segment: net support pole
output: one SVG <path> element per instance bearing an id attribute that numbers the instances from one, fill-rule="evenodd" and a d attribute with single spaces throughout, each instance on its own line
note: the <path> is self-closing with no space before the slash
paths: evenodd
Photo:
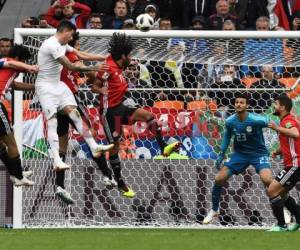
<path id="1" fill-rule="evenodd" d="M 14 124 L 13 126 L 14 130 L 14 134 L 21 159 L 22 159 L 22 143 L 23 133 L 22 129 L 23 119 L 23 91 L 14 91 L 13 106 L 14 107 L 13 112 L 13 116 Z M 13 227 L 17 229 L 19 228 L 23 228 L 22 221 L 22 187 L 15 187 L 14 185 L 13 192 Z M 15 42 L 15 43 L 20 44 L 22 44 L 23 40 L 22 36 L 16 29 L 14 34 Z M 23 74 L 20 74 L 17 80 L 22 82 Z"/>

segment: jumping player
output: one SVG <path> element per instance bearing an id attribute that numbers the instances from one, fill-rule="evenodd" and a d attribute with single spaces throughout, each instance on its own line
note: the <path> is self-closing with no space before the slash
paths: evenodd
<path id="1" fill-rule="evenodd" d="M 96 75 L 92 89 L 95 92 L 100 94 L 100 102 L 101 112 L 103 116 L 102 123 L 103 124 L 105 133 L 110 143 L 114 143 L 114 147 L 110 152 L 110 156 L 109 160 L 119 189 L 124 196 L 131 198 L 135 196 L 135 192 L 129 187 L 125 183 L 121 175 L 121 163 L 118 155 L 119 149 L 119 139 L 121 135 L 121 127 L 126 124 L 133 123 L 137 121 L 141 121 L 146 122 L 154 135 L 160 147 L 163 155 L 168 156 L 181 145 L 177 142 L 167 145 L 164 141 L 161 134 L 161 130 L 156 121 L 152 113 L 141 108 L 125 106 L 122 102 L 124 101 L 124 96 L 127 91 L 128 85 L 124 76 L 123 75 L 123 70 L 130 64 L 131 58 L 131 52 L 133 49 L 133 44 L 130 38 L 121 33 L 114 33 L 109 43 L 109 55 L 106 60 L 106 64 L 110 67 L 108 71 L 104 72 L 99 71 Z"/>
<path id="2" fill-rule="evenodd" d="M 88 71 L 98 71 L 100 66 L 92 66 L 88 67 L 83 65 L 72 64 L 65 56 L 66 52 L 70 52 L 74 51 L 80 59 L 86 59 L 86 54 L 79 51 L 66 44 L 73 39 L 73 35 L 76 31 L 76 27 L 69 21 L 62 21 L 58 27 L 55 35 L 45 40 L 39 50 L 38 57 L 39 72 L 35 84 L 37 94 L 47 121 L 48 139 L 53 155 L 54 161 L 53 165 L 54 169 L 58 171 L 68 169 L 71 167 L 63 162 L 59 155 L 59 144 L 57 132 L 57 112 L 63 112 L 67 114 L 75 125 L 77 131 L 83 136 L 89 147 L 94 157 L 99 157 L 103 151 L 110 149 L 114 145 L 98 145 L 95 141 L 90 131 L 84 129 L 83 123 L 80 115 L 77 109 L 77 104 L 73 94 L 67 86 L 67 85 L 60 80 L 62 67 L 64 66 L 73 71 L 85 72 Z"/>
<path id="3" fill-rule="evenodd" d="M 90 129 L 92 128 L 92 124 L 90 123 L 89 118 L 86 114 L 85 108 L 80 102 L 78 95 L 78 80 L 80 79 L 80 75 L 77 71 L 72 71 L 65 67 L 63 67 L 61 74 L 61 81 L 65 83 L 73 93 L 78 106 L 78 110 L 84 121 L 86 126 Z M 65 163 L 67 150 L 69 135 L 69 126 L 70 124 L 75 128 L 74 124 L 67 114 L 63 114 L 58 111 L 57 118 L 58 125 L 57 129 L 57 133 L 59 137 L 59 153 L 61 158 Z M 93 159 L 101 171 L 104 177 L 103 178 L 104 183 L 108 188 L 118 185 L 112 177 L 112 172 L 110 168 L 108 168 L 104 153 L 99 156 L 101 157 L 93 157 Z M 65 178 L 65 171 L 56 171 L 56 195 L 63 201 L 67 204 L 73 204 L 74 202 L 69 192 L 65 190 L 64 182 Z M 67 52 L 66 55 L 70 62 L 75 64 L 82 65 L 82 61 L 78 58 L 77 54 L 73 51 L 74 52 Z M 68 44 L 80 51 L 79 35 L 77 32 L 73 35 L 73 39 Z M 86 52 L 87 59 L 94 60 L 104 60 L 100 55 L 94 55 Z M 101 70 L 107 69 L 106 65 L 102 64 L 104 68 Z"/>
<path id="4" fill-rule="evenodd" d="M 11 180 L 15 186 L 31 186 L 35 183 L 30 180 L 26 178 L 32 174 L 32 171 L 22 171 L 22 166 L 20 157 L 16 142 L 14 136 L 12 127 L 8 117 L 7 111 L 5 107 L 2 102 L 4 98 L 5 93 L 11 88 L 18 90 L 24 90 L 30 91 L 34 90 L 34 85 L 15 82 L 14 80 L 20 72 L 26 71 L 32 73 L 37 73 L 39 68 L 35 65 L 29 65 L 24 63 L 24 61 L 30 59 L 31 55 L 27 48 L 20 45 L 14 45 L 11 49 L 7 58 L 0 59 L 0 158 L 7 169 L 10 175 Z"/>

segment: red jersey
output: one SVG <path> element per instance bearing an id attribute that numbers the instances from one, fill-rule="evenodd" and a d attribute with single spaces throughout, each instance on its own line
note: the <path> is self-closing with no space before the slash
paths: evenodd
<path id="1" fill-rule="evenodd" d="M 78 83 L 77 81 L 80 77 L 79 72 L 73 71 L 70 70 L 65 67 L 63 67 L 61 74 L 61 81 L 65 83 L 70 89 L 73 92 L 71 93 L 76 93 L 78 90 Z M 68 52 L 67 51 L 66 56 L 72 64 L 80 60 L 79 59 L 76 54 L 75 52 Z"/>
<path id="2" fill-rule="evenodd" d="M 103 108 L 111 108 L 116 106 L 123 102 L 124 96 L 127 91 L 128 87 L 128 83 L 123 75 L 123 68 L 118 66 L 111 56 L 110 56 L 106 58 L 106 63 L 110 69 L 106 72 L 99 71 L 97 74 L 97 79 L 98 77 L 101 81 L 105 81 L 104 86 L 108 86 L 108 95 L 106 96 L 100 94 L 100 107 Z"/>
<path id="3" fill-rule="evenodd" d="M 14 80 L 18 75 L 20 71 L 15 69 L 9 68 L 1 68 L 0 71 L 0 100 L 1 100 L 7 91 Z M 1 61 L 11 61 L 15 59 L 7 58 L 2 58 Z"/>
<path id="4" fill-rule="evenodd" d="M 280 133 L 279 136 L 280 143 L 280 147 L 282 152 L 284 164 L 286 168 L 290 168 L 291 167 L 296 166 L 300 167 L 300 137 L 296 138 L 288 137 Z M 286 128 L 290 128 L 294 127 L 298 129 L 299 133 L 300 132 L 300 128 L 299 124 L 293 115 L 289 114 L 288 113 L 280 122 L 280 126 Z"/>

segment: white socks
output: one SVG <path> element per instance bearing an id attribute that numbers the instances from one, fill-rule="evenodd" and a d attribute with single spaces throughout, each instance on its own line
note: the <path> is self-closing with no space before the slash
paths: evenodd
<path id="1" fill-rule="evenodd" d="M 51 117 L 47 122 L 48 140 L 54 158 L 54 162 L 58 162 L 60 161 L 59 150 L 59 142 L 57 132 L 57 118 L 55 117 Z"/>
<path id="2" fill-rule="evenodd" d="M 74 109 L 68 114 L 70 118 L 73 122 L 76 128 L 80 135 L 82 135 L 88 145 L 92 151 L 98 147 L 98 145 L 92 135 L 89 129 L 88 128 L 84 128 L 84 123 L 82 119 L 78 110 L 76 109 Z"/>

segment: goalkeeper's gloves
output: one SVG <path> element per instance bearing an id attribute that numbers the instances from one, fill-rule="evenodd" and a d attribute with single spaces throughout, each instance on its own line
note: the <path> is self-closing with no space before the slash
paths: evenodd
<path id="1" fill-rule="evenodd" d="M 221 165 L 225 157 L 225 154 L 221 153 L 218 157 L 215 163 L 216 170 L 217 168 L 219 170 L 221 167 Z"/>

